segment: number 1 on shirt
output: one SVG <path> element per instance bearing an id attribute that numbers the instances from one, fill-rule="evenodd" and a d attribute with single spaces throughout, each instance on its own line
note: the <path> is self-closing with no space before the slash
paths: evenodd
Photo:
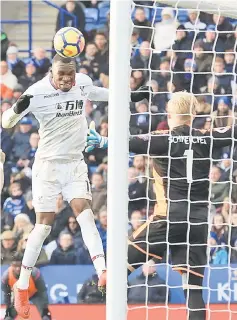
<path id="1" fill-rule="evenodd" d="M 188 183 L 192 183 L 193 179 L 192 175 L 193 159 L 193 150 L 185 150 L 184 155 L 187 158 L 186 163 L 186 167 L 187 181 Z"/>

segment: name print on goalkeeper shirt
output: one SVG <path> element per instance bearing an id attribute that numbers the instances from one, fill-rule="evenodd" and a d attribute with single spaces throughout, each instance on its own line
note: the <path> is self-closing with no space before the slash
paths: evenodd
<path id="1" fill-rule="evenodd" d="M 194 136 L 170 136 L 169 139 L 170 142 L 173 143 L 177 143 L 194 144 L 207 144 L 207 142 L 205 138 L 204 137 Z"/>

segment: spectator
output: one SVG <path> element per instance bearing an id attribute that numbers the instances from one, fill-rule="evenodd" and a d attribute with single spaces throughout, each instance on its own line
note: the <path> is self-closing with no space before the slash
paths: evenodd
<path id="1" fill-rule="evenodd" d="M 16 251 L 17 245 L 15 237 L 13 232 L 9 230 L 5 231 L 1 234 L 1 263 L 2 265 L 9 264 L 13 261 L 13 256 Z"/>
<path id="2" fill-rule="evenodd" d="M 176 52 L 177 58 L 176 68 L 180 71 L 183 71 L 184 60 L 189 56 L 192 50 L 192 42 L 184 25 L 179 25 L 177 28 L 176 35 L 176 39 L 172 47 L 173 50 L 176 51 L 182 51 L 180 52 Z"/>
<path id="3" fill-rule="evenodd" d="M 77 297 L 77 303 L 93 304 L 104 303 L 105 303 L 106 299 L 106 295 L 99 291 L 98 286 L 98 278 L 97 274 L 93 274 L 91 278 L 86 281 L 83 285 Z"/>
<path id="4" fill-rule="evenodd" d="M 228 50 L 237 51 L 237 24 L 234 29 L 235 32 L 230 34 L 229 35 L 227 38 L 225 45 L 225 48 Z"/>
<path id="5" fill-rule="evenodd" d="M 224 58 L 225 68 L 226 72 L 229 73 L 233 73 L 235 72 L 236 74 L 235 58 L 236 60 L 235 56 L 234 49 L 228 49 L 230 50 L 225 50 Z"/>
<path id="6" fill-rule="evenodd" d="M 222 170 L 221 181 L 231 181 L 231 176 L 232 160 L 230 158 L 230 154 L 228 153 L 223 153 L 222 157 L 222 161 L 219 164 L 219 166 L 221 169 Z"/>
<path id="7" fill-rule="evenodd" d="M 128 232 L 128 236 L 131 236 L 133 233 L 134 232 L 139 229 L 139 228 L 144 222 L 143 217 L 141 213 L 141 211 L 137 210 L 136 210 L 131 213 L 131 217 L 130 221 L 131 227 Z"/>
<path id="8" fill-rule="evenodd" d="M 57 265 L 73 265 L 77 263 L 77 257 L 76 250 L 73 244 L 73 239 L 71 235 L 70 234 L 62 233 L 60 236 L 59 240 L 59 244 L 57 248 L 53 251 L 50 261 L 50 264 Z"/>
<path id="9" fill-rule="evenodd" d="M 134 28 L 133 29 L 131 39 L 132 52 L 131 53 L 131 59 L 139 54 L 139 49 L 141 42 L 142 44 L 142 40 L 139 36 L 140 30 L 142 29 Z"/>
<path id="10" fill-rule="evenodd" d="M 171 47 L 175 40 L 176 36 L 176 32 L 177 24 L 175 20 L 173 8 L 165 7 L 162 11 L 161 16 L 162 14 L 162 21 L 159 23 L 155 24 L 154 45 L 156 51 L 160 52 L 165 50 Z"/>
<path id="11" fill-rule="evenodd" d="M 25 250 L 27 241 L 30 233 L 29 232 L 25 232 L 23 235 L 23 236 L 19 241 L 17 247 L 17 252 L 22 255 L 23 255 Z M 44 248 L 41 249 L 41 250 L 35 266 L 38 267 L 47 265 L 49 261 Z"/>
<path id="12" fill-rule="evenodd" d="M 36 73 L 38 80 L 44 77 L 48 72 L 51 65 L 51 64 L 50 60 L 46 57 L 46 52 L 44 48 L 42 48 L 38 47 L 33 50 L 33 56 L 31 60 L 36 69 Z"/>
<path id="13" fill-rule="evenodd" d="M 225 243 L 224 234 L 227 228 L 225 224 L 224 217 L 223 218 L 222 214 L 216 214 L 213 218 L 212 226 L 210 236 L 212 238 L 216 240 L 217 245 L 222 245 L 220 244 Z"/>
<path id="14" fill-rule="evenodd" d="M 78 248 L 83 246 L 83 243 L 81 231 L 80 227 L 75 217 L 74 216 L 70 216 L 68 219 L 66 227 L 63 229 L 62 233 L 70 234 L 71 235 L 73 239 L 73 243 L 75 248 L 78 249 Z"/>
<path id="15" fill-rule="evenodd" d="M 4 60 L 6 60 L 6 53 L 9 45 L 9 41 L 6 33 L 2 31 L 1 32 L 1 61 Z"/>
<path id="16" fill-rule="evenodd" d="M 169 294 L 167 286 L 164 280 L 160 278 L 156 270 L 155 264 L 153 260 L 151 260 L 142 266 L 142 273 L 133 280 L 129 281 L 128 296 L 128 303 L 163 303 L 167 302 Z"/>
<path id="17" fill-rule="evenodd" d="M 220 52 L 224 52 L 225 46 L 223 41 L 219 36 L 216 42 L 216 38 L 217 34 L 216 30 L 216 26 L 214 25 L 208 25 L 205 34 L 205 38 L 203 39 L 205 52 L 206 51 L 211 51 Z"/>
<path id="18" fill-rule="evenodd" d="M 204 85 L 204 81 L 200 80 L 203 79 L 198 75 L 197 75 L 195 71 L 197 71 L 197 66 L 196 62 L 191 59 L 185 59 L 184 64 L 184 69 L 185 73 L 179 73 L 174 75 L 173 80 L 176 87 L 176 92 L 182 85 L 182 89 L 183 89 L 189 92 L 198 93 L 200 92 L 200 88 Z"/>
<path id="19" fill-rule="evenodd" d="M 167 91 L 167 84 L 171 77 L 171 72 L 170 59 L 165 57 L 164 57 L 161 59 L 159 71 L 155 73 L 154 71 L 153 76 L 152 78 L 157 81 L 159 88 L 160 91 Z"/>
<path id="20" fill-rule="evenodd" d="M 21 239 L 24 233 L 30 233 L 33 228 L 34 227 L 31 222 L 28 216 L 29 215 L 23 214 L 25 213 L 21 213 L 16 216 L 15 215 L 14 221 L 14 225 L 13 230 L 15 238 L 19 240 L 20 239 Z"/>
<path id="21" fill-rule="evenodd" d="M 216 214 L 213 218 L 213 223 L 210 235 L 210 243 L 212 244 L 211 251 L 211 255 L 212 263 L 215 264 L 227 264 L 228 255 L 225 246 L 226 243 L 224 234 L 226 229 L 226 227 L 224 224 L 224 217 L 220 214 Z"/>
<path id="22" fill-rule="evenodd" d="M 52 227 L 52 230 L 49 236 L 49 241 L 51 241 L 56 240 L 63 229 L 68 225 L 68 221 L 70 217 L 73 217 L 73 213 L 71 208 L 63 199 L 63 198 L 62 194 L 59 194 L 57 198 L 56 204 L 55 217 L 54 223 Z"/>
<path id="23" fill-rule="evenodd" d="M 129 188 L 128 186 L 129 202 L 128 211 L 130 216 L 132 212 L 137 210 L 141 210 L 146 207 L 146 184 L 144 183 L 140 183 L 138 180 L 138 174 L 137 170 L 133 167 L 128 168 L 128 174 Z"/>
<path id="24" fill-rule="evenodd" d="M 205 101 L 211 105 L 212 106 L 212 110 L 216 110 L 217 108 L 217 106 L 218 98 L 214 96 L 219 95 L 223 92 L 221 91 L 219 79 L 215 76 L 212 76 L 208 79 L 206 88 L 203 90 L 207 93 L 205 96 Z"/>
<path id="25" fill-rule="evenodd" d="M 97 229 L 98 229 L 102 242 L 103 246 L 104 252 L 106 255 L 107 241 L 107 210 L 102 208 L 98 215 Z"/>
<path id="26" fill-rule="evenodd" d="M 139 70 L 136 70 L 132 71 L 132 76 L 135 80 L 136 86 L 135 88 L 137 89 L 141 86 L 144 85 L 145 81 L 145 77 L 144 76 L 143 71 Z"/>
<path id="27" fill-rule="evenodd" d="M 9 189 L 10 193 L 10 197 L 7 198 L 4 203 L 3 208 L 4 213 L 6 216 L 7 224 L 12 227 L 13 226 L 15 217 L 19 214 L 23 212 L 27 212 L 27 207 L 20 184 L 15 182 L 10 185 Z"/>
<path id="28" fill-rule="evenodd" d="M 206 28 L 206 24 L 200 21 L 199 18 L 199 14 L 198 10 L 189 10 L 188 14 L 189 20 L 189 21 L 184 24 L 185 28 L 190 31 L 194 31 L 205 30 Z"/>
<path id="29" fill-rule="evenodd" d="M 12 157 L 14 161 L 16 161 L 26 154 L 27 152 L 31 147 L 29 141 L 31 133 L 32 126 L 32 122 L 30 118 L 28 117 L 23 117 L 20 122 L 19 128 L 19 132 L 15 132 L 12 138 L 13 140 L 13 144 Z"/>
<path id="30" fill-rule="evenodd" d="M 211 201 L 213 205 L 217 208 L 221 207 L 224 200 L 229 194 L 229 183 L 227 182 L 221 182 L 221 170 L 219 167 L 215 166 L 214 165 L 211 169 L 210 174 L 210 179 L 211 185 L 210 183 L 211 191 Z"/>
<path id="31" fill-rule="evenodd" d="M 56 24 L 56 32 L 63 27 L 74 27 L 78 29 L 83 33 L 84 33 L 85 27 L 85 15 L 83 10 L 81 6 L 75 1 L 70 1 L 70 0 L 65 3 L 65 4 L 60 7 L 76 17 L 77 18 L 76 22 L 76 26 L 74 22 L 74 17 L 70 16 L 71 15 L 66 15 L 60 11 L 58 13 Z M 62 13 L 64 15 L 64 19 L 62 20 Z M 62 26 L 62 21 L 65 23 Z"/>
<path id="32" fill-rule="evenodd" d="M 37 151 L 40 138 L 38 133 L 36 132 L 32 132 L 34 133 L 31 133 L 29 141 L 30 147 L 30 148 L 27 152 L 27 159 L 31 161 L 32 160 L 34 159 L 36 151 Z"/>
<path id="33" fill-rule="evenodd" d="M 139 49 L 139 54 L 134 57 L 131 61 L 131 67 L 134 69 L 144 69 L 147 71 L 144 71 L 145 76 L 149 76 L 149 70 L 156 70 L 159 68 L 160 60 L 159 56 L 156 53 L 152 54 L 151 48 L 150 47 L 150 43 L 147 41 L 143 41 L 140 46 Z"/>
<path id="34" fill-rule="evenodd" d="M 12 142 L 11 136 L 8 131 L 7 129 L 1 128 L 0 127 L 1 139 L 1 148 L 3 152 L 4 152 L 6 157 L 6 161 L 8 161 L 10 160 L 13 144 L 13 140 Z"/>
<path id="35" fill-rule="evenodd" d="M 135 26 L 142 27 L 140 28 L 139 29 L 139 37 L 140 37 L 142 41 L 150 41 L 152 33 L 151 25 L 150 21 L 146 18 L 145 11 L 143 7 L 137 7 L 135 11 L 134 20 L 133 22 Z"/>
<path id="36" fill-rule="evenodd" d="M 24 92 L 30 86 L 32 85 L 39 80 L 40 80 L 41 77 L 36 73 L 36 69 L 35 65 L 31 62 L 30 62 L 26 64 L 25 69 L 25 74 L 24 74 L 19 78 L 19 82 L 22 86 L 24 88 Z"/>
<path id="37" fill-rule="evenodd" d="M 231 196 L 233 200 L 233 203 L 237 204 L 237 169 L 235 169 L 235 171 L 233 173 L 233 179 L 232 192 Z"/>
<path id="38" fill-rule="evenodd" d="M 148 105 L 146 101 L 143 101 L 135 103 L 136 113 L 131 115 L 130 120 L 130 131 L 132 135 L 135 134 L 147 133 L 149 128 L 149 120 Z"/>
<path id="39" fill-rule="evenodd" d="M 232 223 L 230 229 L 230 235 L 226 232 L 226 234 L 227 240 L 230 236 L 230 246 L 231 246 L 230 253 L 230 262 L 233 263 L 237 263 L 237 214 L 235 211 L 231 216 L 231 221 Z M 229 243 L 229 239 L 228 242 L 226 243 Z"/>
<path id="40" fill-rule="evenodd" d="M 232 125 L 234 121 L 234 115 L 232 111 L 229 107 L 230 103 L 227 97 L 224 96 L 219 99 L 217 107 L 217 110 L 213 112 L 213 124 L 215 128 L 230 126 L 232 126 Z"/>
<path id="41" fill-rule="evenodd" d="M 98 31 L 95 36 L 94 41 L 97 47 L 98 51 L 96 54 L 95 59 L 99 66 L 99 72 L 100 74 L 100 70 L 104 68 L 106 64 L 107 67 L 109 60 L 109 51 L 108 46 L 107 39 L 104 33 Z"/>
<path id="42" fill-rule="evenodd" d="M 220 38 L 224 41 L 226 41 L 227 36 L 229 35 L 229 31 L 232 31 L 233 29 L 232 25 L 231 24 L 228 19 L 223 16 L 221 16 L 217 13 L 218 14 L 213 14 L 213 21 L 216 26 L 217 26 L 218 36 Z"/>
<path id="43" fill-rule="evenodd" d="M 3 85 L 5 85 L 5 87 L 11 90 L 17 85 L 17 79 L 15 75 L 14 75 L 8 67 L 8 65 L 6 61 L 1 61 L 1 71 L 0 75 L 1 75 L 0 83 Z"/>
<path id="44" fill-rule="evenodd" d="M 16 283 L 18 279 L 19 279 L 23 256 L 19 254 L 15 254 L 12 261 L 11 265 L 3 274 L 1 283 L 2 285 L 2 290 L 4 294 L 4 303 L 7 307 L 5 319 L 14 319 L 17 315 L 16 311 L 12 303 L 13 301 L 13 287 Z M 47 290 L 44 280 L 40 272 L 40 270 L 34 267 L 31 274 L 29 284 L 28 293 L 31 303 L 36 306 L 43 320 L 51 320 L 51 314 L 48 308 L 48 303 L 49 305 Z"/>
<path id="45" fill-rule="evenodd" d="M 225 70 L 225 66 L 223 58 L 219 57 L 216 57 L 214 63 L 213 71 L 215 76 L 217 77 L 219 81 L 220 87 L 222 90 L 222 94 L 231 94 L 232 92 L 231 85 L 231 81 L 233 77 L 231 75 L 227 75 Z"/>
<path id="46" fill-rule="evenodd" d="M 230 223 L 231 210 L 230 199 L 231 198 L 228 197 L 224 198 L 223 205 L 221 209 L 221 213 L 224 219 L 224 222 L 228 224 Z"/>
<path id="47" fill-rule="evenodd" d="M 142 178 L 138 181 L 143 182 L 144 178 L 146 174 L 145 172 L 146 168 L 146 166 L 145 157 L 141 155 L 137 155 L 135 156 L 134 157 L 133 162 L 133 166 L 137 171 L 139 175 Z"/>
<path id="48" fill-rule="evenodd" d="M 17 84 L 13 89 L 13 94 L 12 101 L 11 99 L 12 104 L 16 102 L 22 94 L 23 94 L 24 90 L 23 86 L 19 84 Z"/>
<path id="49" fill-rule="evenodd" d="M 107 201 L 107 189 L 103 179 L 103 177 L 100 173 L 96 173 L 96 171 L 92 176 L 92 211 L 93 211 L 95 215 L 97 215 L 103 206 L 106 205 Z"/>
<path id="50" fill-rule="evenodd" d="M 99 77 L 99 66 L 98 62 L 95 58 L 98 51 L 96 44 L 92 42 L 88 42 L 86 46 L 84 55 L 80 59 L 81 66 L 85 66 L 89 67 L 92 71 L 93 79 L 98 79 Z"/>
<path id="51" fill-rule="evenodd" d="M 18 79 L 24 73 L 25 69 L 25 65 L 23 61 L 18 58 L 18 48 L 15 46 L 10 46 L 7 50 L 7 61 L 9 70 L 11 70 L 12 74 L 14 74 Z"/>

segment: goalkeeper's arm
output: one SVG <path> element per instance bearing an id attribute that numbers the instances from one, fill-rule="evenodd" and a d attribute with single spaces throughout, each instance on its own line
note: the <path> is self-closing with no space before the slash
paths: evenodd
<path id="1" fill-rule="evenodd" d="M 131 136 L 129 140 L 129 151 L 133 152 L 137 154 L 146 154 L 148 153 L 154 155 L 158 155 L 165 154 L 168 149 L 168 135 L 151 135 L 148 134 L 144 135 L 140 135 L 135 137 Z M 97 133 L 95 129 L 95 124 L 93 120 L 90 124 L 89 133 L 87 137 L 87 145 L 85 151 L 90 152 L 96 148 L 101 148 L 106 149 L 108 146 L 108 138 L 104 137 Z"/>

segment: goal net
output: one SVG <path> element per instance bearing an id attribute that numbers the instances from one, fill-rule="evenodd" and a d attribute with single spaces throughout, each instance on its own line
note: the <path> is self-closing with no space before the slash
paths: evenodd
<path id="1" fill-rule="evenodd" d="M 233 126 L 236 122 L 237 89 L 236 68 L 237 30 L 237 1 L 186 1 L 173 0 L 169 1 L 137 1 L 133 3 L 132 17 L 133 21 L 131 63 L 132 71 L 129 85 L 134 91 L 142 85 L 152 86 L 149 102 L 145 101 L 130 104 L 131 117 L 130 122 L 130 135 L 146 134 L 156 130 L 168 130 L 166 109 L 167 103 L 174 92 L 184 90 L 195 94 L 199 103 L 196 117 L 193 123 L 193 128 L 203 130 Z M 203 292 L 206 308 L 207 319 L 217 320 L 222 319 L 237 320 L 237 169 L 237 151 L 234 136 L 232 146 L 216 150 L 213 147 L 210 156 L 210 180 L 208 236 L 208 264 L 206 265 L 203 286 Z M 179 273 L 172 270 L 172 259 L 168 251 L 162 261 L 152 260 L 147 254 L 147 263 L 130 275 L 128 285 L 128 319 L 146 320 L 169 319 L 186 319 L 187 308 L 182 288 L 182 279 Z M 129 178 L 131 182 L 129 186 L 129 207 L 130 233 L 134 231 L 154 214 L 160 204 L 156 203 L 154 177 L 152 171 L 153 157 L 146 154 L 141 156 L 130 154 Z M 168 185 L 170 180 L 168 175 L 167 180 Z"/>

